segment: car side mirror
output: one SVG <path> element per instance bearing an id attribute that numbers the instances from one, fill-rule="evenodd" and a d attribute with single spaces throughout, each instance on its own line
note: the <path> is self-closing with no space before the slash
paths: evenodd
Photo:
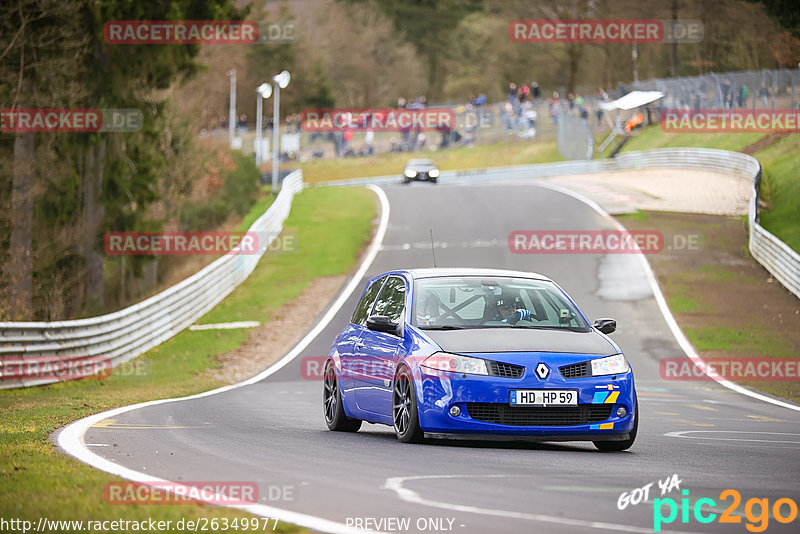
<path id="1" fill-rule="evenodd" d="M 374 315 L 367 318 L 366 327 L 371 330 L 397 335 L 399 335 L 400 328 L 398 323 L 393 322 L 386 316 L 378 315 Z"/>
<path id="2" fill-rule="evenodd" d="M 596 320 L 593 325 L 596 329 L 605 334 L 609 334 L 613 333 L 616 329 L 617 325 L 615 320 L 610 318 L 602 318 Z"/>

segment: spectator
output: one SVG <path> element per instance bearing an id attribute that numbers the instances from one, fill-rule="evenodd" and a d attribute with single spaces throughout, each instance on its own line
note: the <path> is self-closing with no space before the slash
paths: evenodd
<path id="1" fill-rule="evenodd" d="M 762 107 L 766 108 L 768 104 L 769 91 L 767 87 L 765 82 L 762 82 L 761 86 L 759 90 L 759 95 L 761 98 L 762 103 Z"/>
<path id="2" fill-rule="evenodd" d="M 348 128 L 344 133 L 343 140 L 343 155 L 346 157 L 354 156 L 356 154 L 351 147 L 350 144 L 353 138 L 354 134 L 352 129 Z"/>
<path id="3" fill-rule="evenodd" d="M 537 117 L 537 114 L 531 101 L 526 101 L 522 106 L 522 117 L 526 129 L 522 136 L 526 138 L 531 138 L 535 136 L 535 121 Z"/>
<path id="4" fill-rule="evenodd" d="M 375 135 L 373 130 L 370 128 L 366 130 L 365 139 L 365 149 L 366 155 L 370 156 L 374 154 L 374 139 Z"/>
<path id="5" fill-rule="evenodd" d="M 557 120 L 558 108 L 560 104 L 559 92 L 553 92 L 553 96 L 548 103 L 548 107 L 549 113 L 554 124 L 557 124 Z"/>
<path id="6" fill-rule="evenodd" d="M 524 84 L 522 84 L 519 88 L 518 93 L 518 97 L 520 104 L 523 104 L 526 100 L 530 93 L 530 90 L 528 86 Z"/>
<path id="7" fill-rule="evenodd" d="M 539 87 L 538 82 L 535 81 L 531 83 L 531 92 L 534 102 L 538 100 L 540 97 L 540 91 Z"/>
<path id="8" fill-rule="evenodd" d="M 502 110 L 502 121 L 507 135 L 513 133 L 515 122 L 515 113 L 512 104 L 509 102 L 504 102 Z"/>
<path id="9" fill-rule="evenodd" d="M 608 102 L 610 96 L 606 93 L 602 87 L 598 89 L 598 97 L 599 103 L 603 103 Z M 598 106 L 596 114 L 598 126 L 602 119 L 602 109 Z"/>
<path id="10" fill-rule="evenodd" d="M 509 85 L 509 102 L 513 104 L 516 98 L 517 94 L 517 87 L 515 83 L 511 82 Z"/>

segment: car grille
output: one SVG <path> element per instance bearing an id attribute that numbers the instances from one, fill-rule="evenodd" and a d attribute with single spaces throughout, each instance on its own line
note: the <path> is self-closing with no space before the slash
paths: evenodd
<path id="1" fill-rule="evenodd" d="M 565 426 L 597 423 L 608 419 L 614 406 L 613 404 L 587 404 L 565 407 L 526 407 L 512 406 L 500 403 L 466 403 L 469 416 L 476 420 L 492 423 L 513 426 Z"/>
<path id="2" fill-rule="evenodd" d="M 525 368 L 524 367 L 495 361 L 487 361 L 489 373 L 492 376 L 515 378 L 520 378 L 523 376 Z"/>
<path id="3" fill-rule="evenodd" d="M 577 364 L 573 364 L 560 367 L 559 370 L 563 377 L 567 379 L 581 378 L 590 376 L 590 362 L 584 362 Z"/>

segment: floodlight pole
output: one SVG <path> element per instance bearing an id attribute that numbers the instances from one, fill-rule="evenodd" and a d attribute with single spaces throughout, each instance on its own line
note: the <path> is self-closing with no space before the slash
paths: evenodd
<path id="1" fill-rule="evenodd" d="M 277 75 L 273 76 L 274 90 L 275 94 L 274 98 L 273 117 L 273 151 L 272 174 L 272 188 L 273 194 L 277 194 L 279 187 L 278 175 L 279 143 L 279 129 L 280 119 L 279 115 L 280 95 L 280 89 L 285 88 L 289 85 L 291 78 L 289 71 L 284 70 Z"/>
<path id="2" fill-rule="evenodd" d="M 262 107 L 263 98 L 260 92 L 257 91 L 257 112 L 256 130 L 255 153 L 256 165 L 259 167 L 263 159 L 261 153 L 262 147 Z"/>
<path id="3" fill-rule="evenodd" d="M 273 122 L 273 130 L 272 141 L 273 145 L 272 156 L 272 191 L 276 196 L 278 192 L 278 182 L 279 132 L 279 113 L 280 87 L 278 83 L 274 81 Z"/>
<path id="4" fill-rule="evenodd" d="M 233 141 L 236 136 L 236 72 L 234 68 L 227 72 L 230 77 L 230 79 L 229 120 L 229 141 L 231 145 L 233 149 Z"/>

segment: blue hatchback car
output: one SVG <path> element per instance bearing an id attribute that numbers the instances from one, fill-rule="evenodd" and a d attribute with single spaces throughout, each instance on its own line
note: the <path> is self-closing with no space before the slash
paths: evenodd
<path id="1" fill-rule="evenodd" d="M 570 297 L 551 279 L 532 273 L 486 269 L 444 269 L 395 270 L 373 277 L 367 284 L 347 327 L 336 337 L 324 367 L 324 415 L 329 430 L 357 432 L 363 421 L 392 425 L 400 442 L 419 442 L 427 438 L 518 439 L 545 441 L 591 440 L 600 451 L 619 451 L 629 449 L 637 436 L 638 409 L 633 372 L 618 346 L 606 336 L 617 328 L 613 319 L 600 319 L 591 324 Z"/>

